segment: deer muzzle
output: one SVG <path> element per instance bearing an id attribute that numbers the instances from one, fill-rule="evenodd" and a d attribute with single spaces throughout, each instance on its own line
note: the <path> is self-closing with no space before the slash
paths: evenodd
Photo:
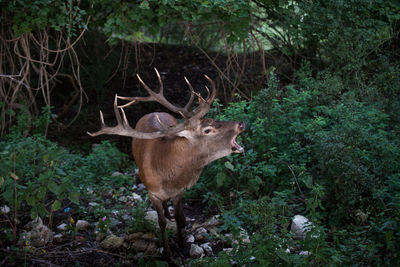
<path id="1" fill-rule="evenodd" d="M 236 141 L 236 136 L 245 130 L 245 123 L 243 122 L 239 122 L 237 127 L 238 129 L 238 134 L 233 138 L 231 142 L 232 148 L 233 153 L 242 153 L 244 152 L 244 148 L 239 145 Z"/>

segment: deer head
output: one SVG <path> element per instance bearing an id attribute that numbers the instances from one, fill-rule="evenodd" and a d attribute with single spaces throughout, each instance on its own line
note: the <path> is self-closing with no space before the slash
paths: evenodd
<path id="1" fill-rule="evenodd" d="M 115 95 L 114 104 L 114 112 L 118 123 L 117 126 L 111 127 L 105 125 L 102 112 L 100 110 L 101 128 L 99 131 L 92 133 L 86 132 L 91 136 L 96 136 L 104 134 L 126 136 L 141 139 L 152 139 L 162 137 L 167 137 L 178 136 L 187 138 L 191 143 L 207 143 L 214 139 L 213 143 L 219 145 L 212 148 L 220 152 L 212 158 L 216 159 L 225 156 L 231 153 L 241 153 L 245 150 L 238 145 L 235 139 L 238 134 L 244 130 L 245 124 L 241 123 L 236 126 L 237 122 L 230 122 L 216 121 L 212 119 L 203 119 L 210 109 L 210 107 L 216 95 L 216 87 L 214 82 L 205 74 L 205 78 L 210 82 L 212 90 L 211 91 L 206 87 L 208 94 L 206 100 L 199 94 L 194 91 L 190 83 L 185 76 L 185 80 L 189 87 L 191 93 L 189 101 L 183 108 L 177 107 L 169 102 L 163 95 L 163 84 L 159 72 L 155 69 L 160 86 L 158 94 L 150 89 L 143 81 L 139 75 L 137 75 L 140 82 L 149 94 L 147 97 L 126 97 Z M 159 103 L 173 112 L 181 115 L 184 120 L 183 122 L 172 126 L 164 124 L 158 115 L 157 120 L 162 127 L 159 131 L 149 132 L 143 132 L 133 129 L 128 122 L 125 113 L 124 108 L 129 106 L 138 102 L 148 102 L 154 101 Z M 195 96 L 197 96 L 199 105 L 194 111 L 188 111 L 193 102 Z M 118 106 L 118 99 L 129 101 L 128 103 Z"/>

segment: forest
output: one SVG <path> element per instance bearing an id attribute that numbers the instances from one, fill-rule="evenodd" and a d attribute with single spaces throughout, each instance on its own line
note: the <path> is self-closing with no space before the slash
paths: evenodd
<path id="1" fill-rule="evenodd" d="M 390 0 L 121 0 L 0 0 L 0 266 L 400 266 L 400 247 L 400 2 Z M 100 130 L 99 109 L 107 125 L 115 126 L 122 108 L 113 106 L 118 97 L 147 97 L 146 85 L 157 93 L 162 81 L 164 89 L 164 104 L 159 101 L 143 102 L 125 107 L 122 114 L 133 128 L 143 115 L 153 112 L 168 112 L 187 128 L 186 114 L 198 114 L 205 105 L 206 122 L 214 120 L 245 122 L 245 129 L 233 142 L 236 152 L 207 164 L 194 187 L 185 189 L 183 210 L 185 214 L 184 247 L 180 246 L 175 222 L 167 216 L 166 237 L 172 252 L 170 258 L 166 255 L 151 192 L 140 179 L 132 153 L 132 139 L 126 136 L 104 135 L 93 137 L 87 134 Z M 181 107 L 174 114 L 165 102 Z M 157 116 L 162 129 L 169 129 Z M 193 110 L 184 105 L 193 100 Z M 174 210 L 171 202 L 165 209 Z M 213 99 L 213 82 L 217 93 Z"/>

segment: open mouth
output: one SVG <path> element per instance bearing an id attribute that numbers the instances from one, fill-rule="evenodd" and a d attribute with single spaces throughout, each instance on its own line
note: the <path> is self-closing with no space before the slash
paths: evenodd
<path id="1" fill-rule="evenodd" d="M 232 151 L 235 153 L 242 153 L 244 152 L 244 148 L 242 147 L 238 144 L 237 145 L 236 138 L 235 136 L 232 140 L 231 144 L 232 146 Z"/>

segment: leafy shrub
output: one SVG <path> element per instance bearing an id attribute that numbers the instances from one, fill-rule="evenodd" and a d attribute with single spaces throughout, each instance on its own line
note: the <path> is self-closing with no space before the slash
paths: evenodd
<path id="1" fill-rule="evenodd" d="M 79 196 L 89 186 L 100 184 L 107 177 L 111 176 L 112 172 L 118 169 L 126 157 L 108 142 L 103 143 L 94 149 L 93 153 L 86 156 L 72 154 L 41 136 L 36 136 L 24 138 L 18 135 L 13 135 L 0 142 L 0 201 L 17 210 L 27 205 L 32 219 L 38 216 L 45 217 L 60 208 L 62 203 L 67 200 L 75 204 L 79 204 Z"/>
<path id="2" fill-rule="evenodd" d="M 246 121 L 248 127 L 240 138 L 246 150 L 245 155 L 234 155 L 216 162 L 207 168 L 205 175 L 190 194 L 200 194 L 204 192 L 206 202 L 212 205 L 217 204 L 222 209 L 225 222 L 223 229 L 237 232 L 238 227 L 245 227 L 254 236 L 250 251 L 234 258 L 242 260 L 241 264 L 250 264 L 249 259 L 251 255 L 265 256 L 260 264 L 274 265 L 278 263 L 294 264 L 299 261 L 299 255 L 284 253 L 284 249 L 276 244 L 276 239 L 290 243 L 286 228 L 292 216 L 296 214 L 304 214 L 312 220 L 315 225 L 310 235 L 318 236 L 293 245 L 308 250 L 311 254 L 302 258 L 304 264 L 352 264 L 355 258 L 362 264 L 380 264 L 398 261 L 397 245 L 394 240 L 398 238 L 399 216 L 398 185 L 400 148 L 395 125 L 390 125 L 391 117 L 385 113 L 381 103 L 363 103 L 355 90 L 348 90 L 339 75 L 323 72 L 313 78 L 305 67 L 297 73 L 298 86 L 290 85 L 278 90 L 278 81 L 273 75 L 267 87 L 251 100 L 232 104 L 220 114 L 216 114 L 218 119 Z M 364 245 L 362 253 L 356 251 L 361 241 Z M 346 235 L 351 235 L 352 239 L 346 241 Z"/>

